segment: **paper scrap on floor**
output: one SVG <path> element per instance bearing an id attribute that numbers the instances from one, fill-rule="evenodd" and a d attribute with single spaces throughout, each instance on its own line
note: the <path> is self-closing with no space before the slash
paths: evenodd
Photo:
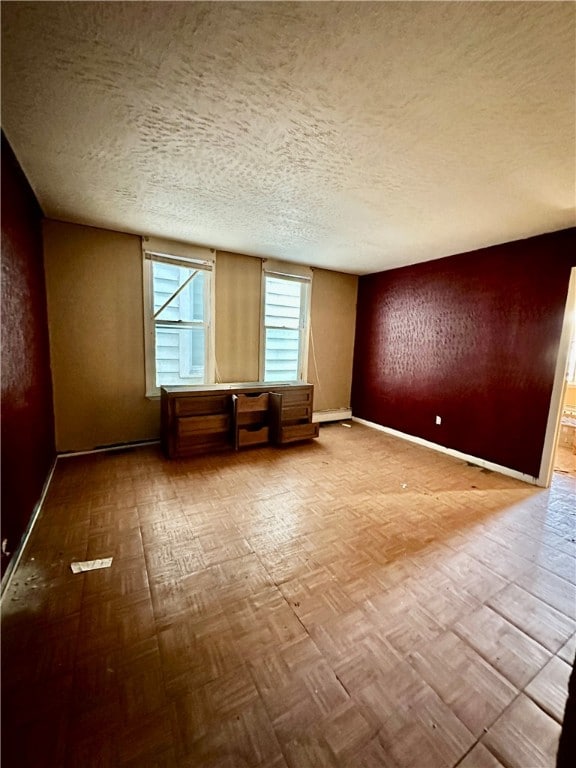
<path id="1" fill-rule="evenodd" d="M 74 574 L 93 570 L 112 567 L 111 566 L 113 558 L 105 558 L 87 561 L 71 562 L 71 569 Z"/>

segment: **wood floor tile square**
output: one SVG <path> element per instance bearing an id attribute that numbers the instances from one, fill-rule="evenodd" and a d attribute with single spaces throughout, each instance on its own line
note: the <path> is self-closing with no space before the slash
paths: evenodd
<path id="1" fill-rule="evenodd" d="M 457 766 L 457 768 L 503 768 L 502 764 L 497 759 L 487 748 L 478 742 Z"/>
<path id="2" fill-rule="evenodd" d="M 397 710 L 411 710 L 416 703 L 428 696 L 436 696 L 431 688 L 408 662 L 402 661 L 384 671 L 377 670 L 371 677 L 367 683 L 357 690 L 352 691 L 353 698 L 371 710 L 379 722 L 384 722 Z"/>
<path id="3" fill-rule="evenodd" d="M 49 547 L 58 548 L 60 551 L 86 547 L 92 531 L 89 518 L 81 521 L 76 521 L 73 519 L 68 523 L 63 523 L 49 526 L 41 542 L 42 547 Z"/>
<path id="4" fill-rule="evenodd" d="M 314 582 L 311 586 L 310 578 L 294 580 L 280 585 L 282 593 L 294 612 L 305 627 L 309 630 L 315 625 L 323 623 L 350 611 L 354 608 L 354 604 L 333 578 L 326 574 L 326 579 L 324 583 Z"/>
<path id="5" fill-rule="evenodd" d="M 145 491 L 143 488 L 143 500 L 137 504 L 137 509 L 139 517 L 141 523 L 151 523 L 163 521 L 173 521 L 185 517 L 182 501 L 176 497 L 166 500 L 162 500 L 158 498 L 156 493 L 152 492 L 150 496 L 145 495 Z M 142 483 L 138 486 L 142 489 Z M 184 524 L 182 520 L 180 524 Z"/>
<path id="6" fill-rule="evenodd" d="M 525 689 L 525 693 L 532 699 L 546 712 L 562 724 L 568 691 L 568 683 L 573 666 L 554 656 L 536 676 Z"/>
<path id="7" fill-rule="evenodd" d="M 493 725 L 482 739 L 482 743 L 505 765 L 511 768 L 525 768 L 529 766 L 538 766 L 538 768 L 554 768 L 561 726 L 522 693 Z"/>
<path id="8" fill-rule="evenodd" d="M 384 746 L 377 736 L 366 745 L 342 763 L 345 768 L 397 768 L 398 764 L 394 759 L 390 753 Z"/>
<path id="9" fill-rule="evenodd" d="M 298 677 L 303 681 L 309 695 L 315 702 L 319 709 L 324 715 L 328 715 L 341 705 L 346 704 L 349 700 L 349 695 L 332 669 L 323 659 L 321 662 L 301 670 L 297 672 Z"/>
<path id="10" fill-rule="evenodd" d="M 227 606 L 226 615 L 234 636 L 238 651 L 244 659 L 260 654 L 289 642 L 307 639 L 307 633 L 291 607 L 277 588 L 270 587 Z"/>
<path id="11" fill-rule="evenodd" d="M 404 602 L 394 600 L 394 606 L 383 608 L 383 601 L 369 600 L 362 606 L 369 614 L 375 625 L 394 649 L 401 655 L 405 655 L 431 642 L 441 634 L 443 628 L 430 614 L 414 600 L 410 599 L 411 595 L 407 591 L 408 599 Z"/>
<path id="12" fill-rule="evenodd" d="M 364 650 L 364 640 L 375 634 L 386 646 L 386 650 L 395 655 L 391 647 L 383 638 L 382 633 L 378 631 L 368 615 L 360 609 L 356 609 L 347 613 L 342 614 L 320 624 L 316 624 L 310 628 L 310 635 L 324 655 L 333 665 L 343 664 L 358 654 L 359 650 Z"/>
<path id="13" fill-rule="evenodd" d="M 441 570 L 445 571 L 450 577 L 454 581 L 459 585 L 462 590 L 478 600 L 483 602 L 506 586 L 507 580 L 464 552 L 460 552 L 442 561 L 439 566 Z"/>
<path id="14" fill-rule="evenodd" d="M 426 648 L 409 655 L 409 660 L 417 671 L 450 707 L 458 717 L 477 737 L 482 733 L 484 728 L 489 727 L 516 696 L 518 691 L 477 653 L 466 643 L 451 632 L 446 633 Z"/>
<path id="15" fill-rule="evenodd" d="M 535 563 L 539 566 L 553 573 L 559 577 L 576 585 L 576 558 L 560 550 L 557 550 L 547 546 L 542 546 L 539 550 Z"/>
<path id="16" fill-rule="evenodd" d="M 154 546 L 160 543 L 183 544 L 195 544 L 198 537 L 198 534 L 188 517 L 185 516 L 175 517 L 176 518 L 144 520 L 139 525 L 144 546 Z"/>
<path id="17" fill-rule="evenodd" d="M 162 667 L 158 650 L 153 650 L 136 664 L 126 664 L 121 667 L 118 674 L 118 681 L 119 697 L 123 720 L 128 723 L 133 723 L 166 707 L 168 703 L 165 692 Z"/>
<path id="18" fill-rule="evenodd" d="M 150 595 L 148 590 L 124 597 L 85 603 L 81 611 L 78 638 L 78 656 L 88 655 L 96 651 L 103 651 L 129 645 L 154 636 L 156 632 Z"/>
<path id="19" fill-rule="evenodd" d="M 558 656 L 564 661 L 572 665 L 576 664 L 575 663 L 576 647 L 576 633 L 571 636 L 561 648 L 558 652 Z"/>
<path id="20" fill-rule="evenodd" d="M 316 645 L 307 634 L 306 637 L 290 641 L 283 644 L 276 649 L 284 662 L 290 671 L 303 670 L 320 662 L 324 658 Z"/>
<path id="21" fill-rule="evenodd" d="M 250 707 L 259 701 L 259 695 L 253 680 L 247 668 L 241 667 L 200 687 L 192 688 L 174 699 L 174 708 L 181 739 L 185 753 L 193 750 L 195 742 L 207 736 L 216 722 L 240 715 L 246 707 Z"/>
<path id="22" fill-rule="evenodd" d="M 487 537 L 481 532 L 466 542 L 463 549 L 466 553 L 477 560 L 500 576 L 508 580 L 512 580 L 518 576 L 530 566 L 530 561 L 511 550 L 507 546 Z"/>
<path id="23" fill-rule="evenodd" d="M 397 707 L 382 721 L 378 738 L 384 748 L 386 754 L 391 756 L 395 765 L 404 768 L 438 768 L 456 763 L 460 756 L 468 750 L 474 742 L 474 737 L 443 701 L 431 691 L 412 702 L 407 708 Z"/>
<path id="24" fill-rule="evenodd" d="M 454 625 L 454 632 L 463 639 L 517 688 L 522 689 L 546 663 L 551 657 L 551 653 L 486 605 L 482 607 Z"/>
<path id="25" fill-rule="evenodd" d="M 223 614 L 205 622 L 175 622 L 160 631 L 158 635 L 163 671 L 166 683 L 171 693 L 176 693 L 183 689 L 201 686 L 237 668 L 241 663 L 241 659 L 236 650 L 233 635 Z"/>
<path id="26" fill-rule="evenodd" d="M 102 707 L 111 701 L 118 705 L 120 700 L 120 692 L 118 682 L 118 668 L 116 651 L 110 650 L 106 652 L 98 652 L 87 655 L 77 661 L 74 671 L 73 700 L 73 705 L 76 712 L 81 712 L 96 707 Z"/>
<path id="27" fill-rule="evenodd" d="M 119 760 L 116 741 L 112 733 L 92 731 L 87 734 L 71 729 L 69 737 L 69 745 L 66 756 L 66 762 L 62 764 L 67 768 L 75 768 L 80 765 L 87 768 L 116 768 L 119 764 Z"/>
<path id="28" fill-rule="evenodd" d="M 576 620 L 576 586 L 571 583 L 540 567 L 534 567 L 517 578 L 516 583 L 524 589 L 537 597 L 567 616 L 572 620 Z"/>
<path id="29" fill-rule="evenodd" d="M 443 629 L 449 628 L 461 617 L 473 612 L 480 607 L 480 602 L 474 597 L 463 589 L 443 572 L 435 568 L 426 568 L 422 573 L 406 582 L 405 587 L 408 593 L 414 596 L 423 610 Z"/>
<path id="30" fill-rule="evenodd" d="M 199 536 L 203 552 L 203 561 L 208 566 L 214 565 L 235 559 L 253 553 L 253 548 L 246 539 L 240 537 L 217 542 L 214 536 Z"/>
<path id="31" fill-rule="evenodd" d="M 557 652 L 560 648 L 576 630 L 576 622 L 516 584 L 511 584 L 488 600 L 487 604 L 521 630 L 553 653 Z"/>
<path id="32" fill-rule="evenodd" d="M 2 632 L 2 685 L 10 687 L 14 685 L 25 685 L 38 681 L 59 678 L 73 670 L 76 654 L 79 626 L 79 615 L 74 615 L 63 620 L 44 623 L 34 621 L 29 628 L 24 627 L 22 631 L 23 639 L 30 632 L 26 642 L 19 648 L 11 644 L 19 638 L 16 625 L 11 638 L 6 638 Z M 25 619 L 21 617 L 20 621 L 26 624 Z"/>
<path id="33" fill-rule="evenodd" d="M 376 720 L 367 713 L 366 709 L 361 708 L 351 701 L 345 703 L 339 708 L 335 709 L 331 715 L 322 723 L 321 728 L 324 739 L 337 759 L 341 763 L 355 757 L 377 734 L 379 727 Z"/>
<path id="34" fill-rule="evenodd" d="M 222 603 L 232 603 L 237 600 L 249 597 L 254 593 L 262 591 L 264 588 L 274 586 L 272 580 L 255 554 L 249 554 L 212 566 L 217 580 L 217 594 Z"/>
<path id="35" fill-rule="evenodd" d="M 265 704 L 278 738 L 284 743 L 291 740 L 350 700 L 348 694 L 329 665 L 322 659 L 291 668 L 284 657 L 279 652 L 260 659 L 250 665 L 252 674 L 260 694 Z"/>
<path id="36" fill-rule="evenodd" d="M 349 654 L 337 661 L 333 662 L 334 669 L 342 683 L 349 692 L 355 693 L 383 676 L 393 673 L 401 662 L 401 656 L 377 633 L 368 636 Z"/>
<path id="37" fill-rule="evenodd" d="M 119 530 L 115 525 L 105 529 L 101 528 L 90 533 L 87 541 L 86 560 L 112 557 L 118 560 L 129 558 L 142 557 L 143 551 L 142 537 L 139 528 L 134 528 Z"/>
<path id="38" fill-rule="evenodd" d="M 176 742 L 174 717 L 171 708 L 167 707 L 135 720 L 126 727 L 119 730 L 116 736 L 118 746 L 119 766 L 134 768 L 138 766 L 154 765 L 160 758 L 164 759 L 172 750 Z"/>
<path id="39" fill-rule="evenodd" d="M 133 507 L 121 506 L 117 504 L 111 504 L 107 506 L 95 508 L 91 506 L 89 518 L 90 530 L 94 532 L 104 529 L 108 529 L 115 526 L 119 532 L 135 528 L 139 528 L 140 524 L 137 507 Z"/>
<path id="40" fill-rule="evenodd" d="M 318 702 L 311 696 L 302 681 L 295 680 L 289 685 L 285 686 L 282 690 L 282 702 L 276 700 L 277 697 L 262 695 L 277 738 L 283 746 L 292 741 L 308 738 L 316 738 L 315 734 L 324 714 L 320 708 Z"/>
<path id="41" fill-rule="evenodd" d="M 161 541 L 156 544 L 145 546 L 145 556 L 149 577 L 152 582 L 171 579 L 179 579 L 205 569 L 206 565 L 203 552 L 197 539 L 193 541 L 184 543 L 180 542 Z"/>
<path id="42" fill-rule="evenodd" d="M 123 598 L 131 599 L 139 593 L 145 594 L 149 588 L 148 575 L 145 562 L 142 556 L 124 560 L 119 568 L 118 562 L 112 563 L 112 567 L 92 571 L 78 575 L 83 583 L 83 598 L 84 602 L 100 600 L 108 601 Z"/>
<path id="43" fill-rule="evenodd" d="M 315 734 L 308 736 L 301 736 L 290 741 L 283 745 L 283 749 L 286 760 L 290 768 L 302 768 L 306 767 L 313 768 L 338 768 L 339 764 L 328 744 L 322 739 Z"/>
<path id="44" fill-rule="evenodd" d="M 237 715 L 214 722 L 206 734 L 192 744 L 188 752 L 197 765 L 204 765 L 208 760 L 233 758 L 236 764 L 253 768 L 273 762 L 282 755 L 281 749 L 273 730 L 263 704 L 259 701 L 245 707 Z"/>
<path id="45" fill-rule="evenodd" d="M 256 548 L 253 541 L 251 540 L 252 545 L 258 553 L 259 558 L 273 581 L 277 585 L 295 579 L 318 567 L 318 563 L 313 559 L 309 553 L 300 546 L 295 546 L 261 551 Z"/>

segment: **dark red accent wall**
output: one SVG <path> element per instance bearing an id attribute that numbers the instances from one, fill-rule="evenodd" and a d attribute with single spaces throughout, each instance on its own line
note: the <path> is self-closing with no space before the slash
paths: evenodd
<path id="1" fill-rule="evenodd" d="M 359 285 L 352 396 L 353 415 L 533 476 L 539 473 L 571 266 L 576 264 L 576 229 L 570 229 L 359 278 Z M 435 426 L 436 414 L 442 417 L 442 425 Z"/>
<path id="2" fill-rule="evenodd" d="M 54 427 L 42 242 L 42 211 L 3 133 L 1 143 L 1 310 L 2 314 L 1 333 L 1 537 L 8 540 L 7 548 L 12 554 L 17 547 L 38 501 L 55 456 Z M 2 555 L 2 574 L 10 558 Z"/>

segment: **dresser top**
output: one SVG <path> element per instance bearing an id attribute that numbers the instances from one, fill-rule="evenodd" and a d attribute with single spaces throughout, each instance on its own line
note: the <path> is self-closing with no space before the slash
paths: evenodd
<path id="1" fill-rule="evenodd" d="M 246 390 L 253 390 L 272 391 L 279 388 L 285 389 L 288 388 L 307 387 L 312 385 L 307 382 L 242 382 L 211 384 L 206 384 L 190 386 L 186 385 L 180 386 L 165 386 L 160 389 L 168 395 L 191 393 L 220 392 Z"/>

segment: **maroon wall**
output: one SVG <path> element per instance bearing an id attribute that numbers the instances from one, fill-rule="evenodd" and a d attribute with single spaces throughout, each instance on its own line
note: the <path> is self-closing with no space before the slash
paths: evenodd
<path id="1" fill-rule="evenodd" d="M 41 494 L 43 486 L 55 457 L 54 428 L 41 227 L 42 211 L 6 139 L 2 133 L 1 158 L 1 269 L 2 273 L 1 296 L 2 321 L 1 326 L 1 465 L 2 479 L 1 502 L 2 508 L 1 537 L 8 540 L 7 550 L 13 553 L 19 543 Z M 2 573 L 9 559 L 2 555 Z"/>
<path id="2" fill-rule="evenodd" d="M 571 266 L 575 264 L 576 228 L 359 278 L 359 288 L 352 396 L 353 415 L 534 476 L 538 477 Z M 441 415 L 442 426 L 435 426 L 435 415 Z"/>

